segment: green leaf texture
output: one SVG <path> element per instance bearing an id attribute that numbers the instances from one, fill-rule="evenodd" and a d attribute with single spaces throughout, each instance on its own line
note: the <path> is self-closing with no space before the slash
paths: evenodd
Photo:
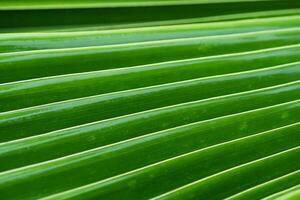
<path id="1" fill-rule="evenodd" d="M 41 200 L 141 200 L 145 199 L 160 200 L 204 200 L 209 199 L 224 200 L 300 200 L 300 2 L 296 0 L 185 0 L 89 0 L 83 1 L 59 0 L 0 0 L 0 200 Z"/>

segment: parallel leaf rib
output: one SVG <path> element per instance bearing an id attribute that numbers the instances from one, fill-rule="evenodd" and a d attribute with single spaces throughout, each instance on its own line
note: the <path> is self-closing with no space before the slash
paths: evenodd
<path id="1" fill-rule="evenodd" d="M 200 16 L 195 16 L 187 18 L 177 19 L 168 19 L 160 21 L 136 22 L 130 22 L 105 24 L 97 23 L 98 24 L 74 25 L 60 25 L 56 26 L 28 27 L 22 27 L 8 28 L 0 29 L 0 32 L 7 33 L 16 33 L 21 32 L 22 34 L 26 33 L 39 32 L 37 33 L 45 32 L 49 33 L 54 32 L 68 32 L 89 31 L 110 30 L 132 28 L 137 28 L 159 26 L 173 25 L 186 24 L 191 24 L 212 22 L 216 22 L 251 19 L 263 18 L 278 17 L 288 16 L 293 15 L 297 15 L 300 13 L 300 9 L 296 8 L 281 8 L 277 10 L 272 10 L 252 11 L 233 13 L 221 13 L 218 15 L 208 16 L 198 17 Z M 205 8 L 200 9 L 205 11 Z M 166 10 L 163 11 L 166 12 Z"/>
<path id="2" fill-rule="evenodd" d="M 246 138 L 214 146 L 187 154 L 156 164 L 114 177 L 67 192 L 52 196 L 47 199 L 53 199 L 58 198 L 62 199 L 91 198 L 96 198 L 118 199 L 122 198 L 143 199 L 147 199 L 155 196 L 155 194 L 160 194 L 191 182 L 211 175 L 222 171 L 267 156 L 271 156 L 253 163 L 258 166 L 266 164 L 268 169 L 263 169 L 264 172 L 275 166 L 279 169 L 277 174 L 284 173 L 288 173 L 294 171 L 299 168 L 299 156 L 300 147 L 293 148 L 284 152 L 280 153 L 280 147 L 271 142 L 272 136 L 269 141 L 253 136 L 250 138 Z M 171 183 L 164 180 L 171 178 L 173 180 Z M 256 149 L 248 148 L 253 145 L 257 146 Z M 260 146 L 264 146 L 265 151 L 261 150 Z M 277 152 L 280 154 L 271 155 Z M 280 144 L 282 142 L 276 141 Z M 290 163 L 288 164 L 281 164 L 283 163 Z"/>
<path id="3" fill-rule="evenodd" d="M 219 22 L 203 24 L 193 24 L 151 27 L 136 28 L 102 31 L 65 32 L 57 33 L 24 33 L 20 34 L 16 33 L 8 34 L 1 34 L 0 37 L 1 44 L 0 45 L 1 52 L 21 50 L 50 49 L 72 47 L 103 45 L 122 44 L 137 42 L 155 41 L 173 39 L 207 36 L 214 36 L 226 34 L 254 32 L 256 31 L 279 30 L 286 28 L 294 28 L 299 26 L 299 15 L 294 16 L 274 17 L 273 18 L 244 20 L 228 22 Z"/>
<path id="4" fill-rule="evenodd" d="M 235 49 L 236 45 L 247 45 L 248 50 L 258 49 L 270 46 L 275 46 L 281 44 L 294 44 L 299 40 L 298 35 L 299 30 L 295 29 L 287 32 L 290 36 L 286 36 L 287 40 L 283 40 L 278 36 L 276 30 L 273 36 L 264 33 L 253 41 L 253 37 L 258 37 L 251 34 L 245 37 L 250 37 L 248 41 L 242 37 L 237 40 L 236 44 L 227 36 L 223 39 L 223 43 L 220 41 L 216 43 L 216 38 L 204 39 L 198 42 L 193 39 L 188 39 L 189 46 L 185 40 L 178 46 L 177 42 L 171 41 L 169 46 L 161 43 L 154 44 L 150 43 L 149 49 L 146 44 L 133 44 L 117 46 L 96 47 L 75 49 L 39 51 L 14 53 L 10 54 L 2 54 L 0 65 L 1 74 L 0 77 L 0 83 L 19 80 L 64 74 L 107 69 L 127 67 L 155 62 L 160 62 L 175 59 L 180 59 L 172 63 L 161 64 L 166 67 L 176 66 L 189 65 L 200 65 L 204 62 L 216 62 L 220 63 L 222 58 L 226 60 L 233 58 L 232 62 L 237 62 L 236 58 L 242 62 L 247 62 L 263 59 L 266 63 L 262 63 L 252 66 L 258 68 L 263 64 L 266 66 L 276 63 L 285 63 L 290 61 L 286 59 L 299 60 L 299 50 L 295 50 L 300 47 L 297 44 L 284 47 L 273 48 L 257 51 L 251 51 L 243 53 L 231 54 L 217 57 L 213 60 L 208 57 L 203 56 L 213 54 L 231 53 L 240 50 L 245 47 Z M 273 62 L 271 57 L 276 54 L 286 60 L 277 59 Z M 188 60 L 179 60 L 184 58 L 199 57 L 204 57 Z M 12 77 L 11 70 L 16 70 Z M 177 51 L 178 47 L 182 48 L 182 51 Z M 74 58 L 79 61 L 74 63 Z M 153 54 L 149 58 L 149 52 Z M 281 42 L 277 43 L 279 37 Z M 266 53 L 262 58 L 261 54 Z M 237 57 L 243 56 L 242 59 Z M 295 36 L 294 31 L 297 33 Z M 266 44 L 263 42 L 265 40 Z"/>
<path id="5" fill-rule="evenodd" d="M 0 111 L 7 111 L 54 102 L 100 94 L 135 88 L 140 83 L 133 79 L 125 80 L 118 85 L 112 84 L 107 80 L 103 79 L 101 71 L 98 73 L 90 73 L 82 75 L 63 76 L 56 78 L 51 78 L 13 83 L 0 85 L 0 104 L 2 104 Z M 162 86 L 166 88 L 164 93 L 168 96 L 173 96 L 176 103 L 201 99 L 233 93 L 240 92 L 247 90 L 256 89 L 298 80 L 300 75 L 300 63 L 293 63 L 266 69 L 249 71 L 205 78 L 195 79 Z M 162 97 L 162 91 L 159 91 L 159 95 Z M 176 97 L 171 93 L 177 93 Z M 25 94 L 27 98 L 22 98 Z M 101 87 L 101 81 L 103 85 Z M 157 88 L 160 90 L 163 88 Z"/>
<path id="6" fill-rule="evenodd" d="M 11 190 L 18 186 L 19 191 L 24 190 L 29 197 L 39 197 L 53 193 L 76 187 L 110 177 L 112 173 L 116 173 L 111 167 L 117 167 L 116 170 L 126 170 L 125 166 L 133 163 L 125 161 L 121 163 L 119 158 L 109 166 L 104 163 L 107 163 L 99 152 L 107 150 L 100 148 L 65 157 L 55 160 L 18 169 L 0 173 L 0 190 L 4 197 L 7 198 L 12 195 Z M 299 122 L 299 118 L 300 100 L 258 110 L 258 112 L 253 112 L 237 115 L 236 118 L 241 120 L 240 124 L 235 122 L 234 117 L 220 118 L 221 123 L 216 120 L 188 126 L 184 126 L 180 129 L 170 130 L 175 132 L 180 131 L 186 132 L 187 129 L 192 133 L 196 130 L 195 134 L 206 126 L 206 133 L 211 134 L 211 129 L 217 128 L 216 133 L 224 131 L 226 126 L 229 135 L 225 136 L 225 141 L 253 134 L 275 128 Z M 180 166 L 186 166 L 189 168 L 184 170 L 183 177 L 193 177 L 193 173 L 190 175 L 190 170 L 196 170 L 202 173 L 214 172 L 214 167 L 222 167 L 221 163 L 228 159 L 229 165 L 235 165 L 229 155 L 225 157 L 218 154 L 227 155 L 226 151 L 232 152 L 236 152 L 236 148 L 232 148 L 232 144 L 228 144 L 225 149 L 220 147 L 219 153 L 212 157 L 211 156 L 215 150 L 209 151 L 203 155 L 196 153 L 191 154 L 197 156 L 188 156 L 189 161 L 199 163 L 199 159 L 209 160 L 213 163 L 205 165 L 194 165 L 200 169 L 193 169 L 192 165 L 187 165 L 185 157 L 177 159 L 171 159 Z M 244 152 L 242 147 L 238 154 L 232 154 L 232 156 L 237 156 L 235 162 L 241 163 L 250 156 L 256 156 L 257 154 L 249 154 L 249 152 Z M 157 178 L 163 174 L 165 178 L 175 175 L 172 173 L 168 173 L 160 166 L 153 165 L 153 170 L 158 172 Z M 257 144 L 256 146 L 257 153 L 264 153 L 271 154 L 271 151 L 262 151 Z M 170 170 L 176 170 L 171 160 L 166 166 Z M 148 177 L 148 170 L 140 170 L 141 173 Z M 134 156 L 135 159 L 140 159 L 145 161 L 144 156 Z M 17 198 L 21 198 L 24 193 L 22 191 Z M 261 119 L 268 118 L 268 124 Z M 276 148 L 276 145 L 270 144 L 270 148 Z M 149 156 L 155 156 L 156 154 L 145 153 Z M 247 120 L 254 120 L 258 123 L 252 123 Z M 219 133 L 215 140 L 221 139 Z M 178 179 L 173 179 L 179 181 L 184 179 L 178 177 Z M 136 152 L 144 153 L 137 148 Z M 300 134 L 292 134 L 297 138 Z M 292 140 L 297 144 L 298 140 L 296 139 Z M 127 159 L 122 154 L 121 159 Z M 201 141 L 192 139 L 192 142 Z M 168 188 L 168 182 L 164 182 Z M 107 129 L 112 129 L 110 125 Z M 244 143 L 250 145 L 254 143 Z M 254 151 L 247 148 L 245 150 Z M 220 165 L 215 163 L 220 161 Z M 246 155 L 241 156 L 242 152 Z M 151 172 L 152 167 L 148 168 Z M 69 133 L 64 136 L 70 136 Z M 163 148 L 165 145 L 159 145 Z M 42 188 L 48 188 L 44 191 Z M 208 168 L 201 169 L 206 166 Z M 176 141 L 175 145 L 179 144 Z M 155 181 L 160 180 L 155 178 Z M 108 159 L 113 158 L 109 156 Z M 220 160 L 215 158 L 222 158 Z M 120 185 L 126 186 L 127 184 Z"/>
<path id="7" fill-rule="evenodd" d="M 230 200 L 257 199 L 263 199 L 263 198 L 273 194 L 297 185 L 300 184 L 300 172 L 298 169 L 298 171 L 288 174 L 278 178 L 274 179 L 262 184 L 256 186 L 247 190 L 241 192 L 235 195 L 228 198 L 226 199 Z"/>
<path id="8" fill-rule="evenodd" d="M 163 108 L 121 117 L 87 125 L 54 132 L 43 135 L 0 144 L 0 160 L 3 164 L 0 168 L 1 171 L 6 170 L 25 165 L 43 161 L 98 147 L 132 137 L 144 135 L 157 131 L 195 122 L 246 111 L 298 99 L 300 98 L 300 85 L 298 80 L 298 82 L 285 85 L 258 90 L 211 99 Z M 8 137 L 12 138 L 12 134 L 18 134 L 29 125 L 26 124 L 34 122 L 36 126 L 32 126 L 33 130 L 28 130 L 28 134 L 40 129 L 52 120 L 50 119 L 44 119 L 44 124 L 39 124 L 32 118 L 35 116 L 25 116 L 22 118 L 9 118 L 4 116 L 7 121 L 8 127 L 4 125 L 3 132 L 11 133 Z M 58 121 L 62 120 L 68 116 L 62 116 Z M 51 149 L 61 149 L 52 153 Z M 122 130 L 126 125 L 132 127 Z M 28 122 L 23 124 L 26 117 Z M 238 117 L 232 117 L 237 121 Z M 76 116 L 83 114 L 75 113 Z M 56 115 L 51 118 L 57 119 Z M 8 138 L 2 135 L 1 138 Z M 64 109 L 61 113 L 66 113 Z M 179 120 L 177 116 L 182 116 Z M 247 103 L 252 101 L 256 103 Z"/>
<path id="9" fill-rule="evenodd" d="M 295 200 L 299 199 L 300 195 L 300 185 L 296 185 L 298 186 L 293 187 L 277 193 L 266 198 L 264 199 L 267 200 L 285 200 L 283 199 Z"/>
<path id="10" fill-rule="evenodd" d="M 155 199 L 193 199 L 204 198 L 208 195 L 214 197 L 211 199 L 221 199 L 225 198 L 230 195 L 259 183 L 276 178 L 283 175 L 294 171 L 299 168 L 300 158 L 295 156 L 299 153 L 299 147 L 298 147 L 276 155 L 276 154 L 264 159 L 260 159 L 260 160 L 236 167 L 200 180 L 171 192 Z M 299 129 L 298 127 L 293 134 L 295 135 Z M 218 194 L 214 194 L 218 187 Z M 291 152 L 295 152 L 293 156 Z M 220 191 L 221 187 L 223 189 Z"/>

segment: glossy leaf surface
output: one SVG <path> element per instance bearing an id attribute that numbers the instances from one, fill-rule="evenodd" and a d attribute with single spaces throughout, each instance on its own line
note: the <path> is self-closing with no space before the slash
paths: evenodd
<path id="1" fill-rule="evenodd" d="M 72 1 L 0 0 L 0 199 L 94 200 L 193 199 L 241 200 L 276 199 L 299 199 L 300 169 L 300 2 L 295 0 L 189 0 L 185 1 L 173 0 L 102 0 Z"/>

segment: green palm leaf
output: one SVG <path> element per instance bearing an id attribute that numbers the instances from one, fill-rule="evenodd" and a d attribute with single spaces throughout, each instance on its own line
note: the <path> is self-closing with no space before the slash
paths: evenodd
<path id="1" fill-rule="evenodd" d="M 276 0 L 183 0 L 128 0 L 46 1 L 0 0 L 0 199 L 103 199 L 107 200 L 174 199 L 298 199 L 300 192 L 300 4 L 297 0 L 280 1 Z"/>

